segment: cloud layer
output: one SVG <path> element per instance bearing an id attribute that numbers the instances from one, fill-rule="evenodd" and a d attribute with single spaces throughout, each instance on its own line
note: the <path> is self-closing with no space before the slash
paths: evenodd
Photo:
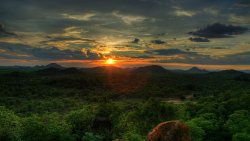
<path id="1" fill-rule="evenodd" d="M 38 62 L 46 60 L 52 61 L 79 60 L 90 60 L 94 61 L 112 57 L 134 63 L 138 62 L 147 64 L 156 63 L 160 63 L 164 64 L 168 63 L 205 64 L 241 64 L 250 65 L 247 61 L 250 50 L 249 34 L 250 24 L 250 4 L 248 0 L 222 0 L 218 1 L 204 0 L 129 0 L 76 0 L 72 1 L 66 0 L 2 0 L 0 7 L 0 59 L 34 60 Z"/>
<path id="2" fill-rule="evenodd" d="M 25 45 L 21 44 L 17 44 L 5 43 L 0 42 L 1 49 L 0 52 L 0 57 L 2 57 L 8 59 L 29 59 L 52 60 L 95 60 L 100 59 L 103 57 L 102 54 L 92 52 L 89 50 L 76 51 L 68 50 L 59 50 L 59 49 L 55 47 L 45 48 L 35 48 Z"/>
<path id="3" fill-rule="evenodd" d="M 219 23 L 214 23 L 216 24 L 209 25 L 206 27 L 193 32 L 189 32 L 189 34 L 202 37 L 211 38 L 222 38 L 229 37 L 233 35 L 237 35 L 242 34 L 248 31 L 248 28 L 239 26 L 227 25 L 226 25 Z"/>

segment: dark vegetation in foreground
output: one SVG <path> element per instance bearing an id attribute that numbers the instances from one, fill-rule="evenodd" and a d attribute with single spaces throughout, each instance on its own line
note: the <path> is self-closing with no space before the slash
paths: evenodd
<path id="1" fill-rule="evenodd" d="M 133 69 L 123 69 L 112 67 L 101 67 L 85 69 L 49 67 L 44 69 L 27 69 L 18 70 L 11 68 L 7 69 L 2 69 L 0 76 L 0 141 L 98 141 L 120 139 L 127 141 L 143 141 L 149 132 L 159 123 L 172 120 L 181 120 L 187 124 L 193 141 L 250 141 L 250 75 L 239 71 L 229 70 L 219 72 L 189 73 L 176 72 L 168 71 L 158 66 L 150 66 Z"/>

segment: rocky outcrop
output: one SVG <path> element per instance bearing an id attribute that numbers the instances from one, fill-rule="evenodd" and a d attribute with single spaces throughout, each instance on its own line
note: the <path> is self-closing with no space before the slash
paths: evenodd
<path id="1" fill-rule="evenodd" d="M 145 140 L 146 141 L 191 141 L 191 137 L 189 133 L 188 126 L 184 123 L 180 121 L 167 121 L 169 122 L 164 122 L 157 125 L 153 130 L 153 131 L 149 133 Z"/>

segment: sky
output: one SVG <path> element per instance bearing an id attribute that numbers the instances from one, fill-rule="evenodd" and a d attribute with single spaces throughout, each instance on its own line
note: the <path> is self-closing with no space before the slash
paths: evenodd
<path id="1" fill-rule="evenodd" d="M 185 69 L 195 66 L 207 69 L 237 69 L 241 70 L 250 69 L 250 0 L 0 0 L 0 66 L 24 65 L 26 66 L 43 65 L 54 62 L 65 66 L 88 67 L 105 65 L 105 60 L 112 58 L 116 61 L 116 65 L 122 67 L 132 67 L 150 65 L 160 65 L 172 69 L 178 68 Z"/>

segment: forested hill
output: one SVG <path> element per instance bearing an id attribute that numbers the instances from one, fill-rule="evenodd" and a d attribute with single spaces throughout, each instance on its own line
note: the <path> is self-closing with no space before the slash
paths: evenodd
<path id="1" fill-rule="evenodd" d="M 135 68 L 121 68 L 112 66 L 108 66 L 89 68 L 66 68 L 56 64 L 48 64 L 50 65 L 30 68 L 23 68 L 21 69 L 16 67 L 12 68 L 8 67 L 8 70 L 2 68 L 2 80 L 5 80 L 10 84 L 21 83 L 24 87 L 31 86 L 29 87 L 35 86 L 36 88 L 45 87 L 62 90 L 63 89 L 75 91 L 91 91 L 91 93 L 100 93 L 101 90 L 117 96 L 118 97 L 155 97 L 178 98 L 183 98 L 189 95 L 198 96 L 211 94 L 215 91 L 224 91 L 240 87 L 246 87 L 250 81 L 250 74 L 234 70 L 226 70 L 214 72 L 211 72 L 197 68 L 192 68 L 189 70 L 184 71 L 168 70 L 160 66 L 155 65 Z M 84 97 L 89 95 L 87 94 L 81 94 Z M 12 80 L 14 81 L 9 81 L 6 80 Z"/>
<path id="2" fill-rule="evenodd" d="M 50 141 L 54 140 L 63 141 L 110 141 L 116 139 L 122 139 L 126 141 L 143 141 L 151 130 L 161 122 L 172 123 L 166 121 L 180 120 L 185 126 L 185 135 L 190 133 L 192 140 L 197 141 L 248 141 L 250 137 L 249 103 L 250 101 L 250 75 L 241 71 L 231 70 L 227 70 L 212 72 L 193 67 L 190 72 L 177 70 L 167 70 L 160 66 L 149 66 L 133 68 L 104 67 L 86 68 L 67 68 L 54 64 L 47 66 L 28 67 L 24 68 L 16 67 L 2 67 L 0 75 L 0 140 L 7 141 L 35 141 L 39 140 L 44 141 Z"/>

